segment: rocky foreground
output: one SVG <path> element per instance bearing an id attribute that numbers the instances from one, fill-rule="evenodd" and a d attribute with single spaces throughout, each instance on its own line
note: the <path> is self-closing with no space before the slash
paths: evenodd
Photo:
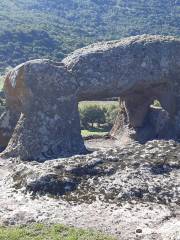
<path id="1" fill-rule="evenodd" d="M 0 223 L 5 225 L 14 224 L 24 224 L 34 222 L 56 222 L 86 228 L 94 228 L 115 235 L 119 239 L 124 240 L 128 239 L 165 240 L 180 240 L 180 144 L 173 141 L 152 141 L 142 145 L 135 143 L 131 143 L 123 147 L 96 151 L 88 155 L 76 156 L 66 159 L 59 159 L 43 162 L 45 163 L 29 162 L 22 162 L 17 159 L 1 160 L 0 165 Z"/>

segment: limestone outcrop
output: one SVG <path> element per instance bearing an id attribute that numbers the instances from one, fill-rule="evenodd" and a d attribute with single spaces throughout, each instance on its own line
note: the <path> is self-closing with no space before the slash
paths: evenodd
<path id="1" fill-rule="evenodd" d="M 78 109 L 78 101 L 92 99 L 101 99 L 109 97 L 120 97 L 124 103 L 125 109 L 126 127 L 134 132 L 132 135 L 137 136 L 141 136 L 142 130 L 145 122 L 150 111 L 150 106 L 155 99 L 159 100 L 162 106 L 167 113 L 170 124 L 177 138 L 180 134 L 179 126 L 180 102 L 180 39 L 173 37 L 155 36 L 143 35 L 128 38 L 117 41 L 104 42 L 94 44 L 76 51 L 70 55 L 61 62 L 57 63 L 49 60 L 36 60 L 27 62 L 17 67 L 8 74 L 5 83 L 5 88 L 7 101 L 14 102 L 18 113 L 20 113 L 20 117 L 13 132 L 12 136 L 5 151 L 0 155 L 3 157 L 19 157 L 24 160 L 43 160 L 60 156 L 70 156 L 68 155 L 87 153 L 81 136 Z M 156 115 L 153 112 L 151 119 Z M 149 140 L 149 132 L 147 138 Z"/>

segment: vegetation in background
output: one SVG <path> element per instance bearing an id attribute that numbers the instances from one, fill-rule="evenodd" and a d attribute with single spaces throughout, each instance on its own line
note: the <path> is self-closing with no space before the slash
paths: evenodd
<path id="1" fill-rule="evenodd" d="M 94 102 L 90 102 L 86 101 L 88 102 L 82 102 L 79 104 L 79 108 L 81 124 L 81 128 L 86 129 L 94 128 L 95 126 L 100 127 L 104 125 L 111 128 L 114 122 L 115 118 L 117 114 L 118 108 L 118 102 L 114 101 L 106 101 L 102 102 L 100 101 Z"/>
<path id="2" fill-rule="evenodd" d="M 80 107 L 80 112 L 81 126 L 86 129 L 88 129 L 90 126 L 91 124 L 91 128 L 93 128 L 95 123 L 99 126 L 106 123 L 105 112 L 105 108 L 103 108 L 97 105 L 86 105 L 85 107 L 81 108 Z"/>
<path id="3" fill-rule="evenodd" d="M 35 224 L 37 225 L 32 225 L 24 227 L 0 227 L 0 240 L 115 240 L 115 238 L 109 237 L 99 233 L 91 231 L 92 230 L 82 230 L 74 228 L 66 227 L 62 225 L 56 225 L 48 226 L 41 224 Z"/>
<path id="4" fill-rule="evenodd" d="M 4 76 L 1 76 L 0 74 L 0 91 L 4 90 L 3 89 L 4 81 Z"/>
<path id="5" fill-rule="evenodd" d="M 154 107 L 161 107 L 161 105 L 159 101 L 157 100 L 155 100 L 153 104 Z"/>
<path id="6" fill-rule="evenodd" d="M 101 127 L 102 128 L 98 127 L 94 127 L 94 128 L 87 129 L 85 130 L 81 130 L 81 133 L 83 137 L 92 137 L 96 136 L 100 137 L 104 137 L 108 135 L 110 129 L 109 128 Z"/>
<path id="7" fill-rule="evenodd" d="M 149 34 L 180 35 L 180 5 L 178 1 L 170 0 L 163 0 L 159 1 L 155 0 L 89 0 L 38 0 L 0 0 L 0 7 L 0 71 L 4 71 L 6 67 L 11 66 L 13 67 L 18 64 L 27 60 L 37 58 L 48 58 L 60 60 L 73 50 L 94 42 L 104 40 L 118 39 L 122 37 L 147 33 Z"/>
<path id="8" fill-rule="evenodd" d="M 117 116 L 119 109 L 119 105 L 118 101 L 85 101 L 79 103 L 79 107 L 81 126 L 81 133 L 83 137 L 94 136 L 104 136 L 108 134 L 112 127 Z M 161 107 L 160 101 L 156 100 L 155 100 L 152 105 L 151 107 Z"/>
<path id="9" fill-rule="evenodd" d="M 0 117 L 3 112 L 4 112 L 5 108 L 5 101 L 3 91 L 4 80 L 4 76 L 1 76 L 0 74 Z"/>
<path id="10" fill-rule="evenodd" d="M 102 136 L 106 135 L 110 130 L 112 127 L 118 111 L 118 102 L 114 101 L 92 101 L 94 102 L 84 101 L 86 102 L 81 102 L 79 105 L 80 119 L 81 123 L 82 135 L 86 137 L 87 136 L 95 135 Z"/>
<path id="11" fill-rule="evenodd" d="M 11 70 L 13 69 L 9 66 L 10 67 L 6 67 L 3 72 L 2 74 L 0 71 L 0 92 L 3 91 L 4 81 L 5 81 L 5 77 L 10 70 Z"/>

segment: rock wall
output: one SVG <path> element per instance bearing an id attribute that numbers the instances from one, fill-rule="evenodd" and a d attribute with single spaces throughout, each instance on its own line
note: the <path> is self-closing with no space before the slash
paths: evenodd
<path id="1" fill-rule="evenodd" d="M 84 145 L 80 132 L 79 116 L 78 111 L 78 101 L 98 98 L 101 99 L 109 97 L 120 97 L 124 103 L 126 124 L 124 125 L 128 131 L 134 132 L 131 136 L 141 140 L 145 131 L 143 130 L 144 124 L 148 122 L 150 111 L 150 106 L 154 99 L 158 99 L 168 115 L 171 124 L 179 136 L 180 90 L 180 39 L 173 37 L 156 36 L 142 35 L 128 38 L 117 41 L 104 42 L 94 44 L 76 51 L 59 63 L 56 63 L 49 60 L 36 60 L 24 63 L 10 72 L 5 81 L 5 88 L 7 100 L 10 106 L 16 103 L 14 109 L 21 114 L 8 145 L 5 151 L 0 155 L 3 157 L 19 157 L 24 160 L 37 160 L 42 161 L 46 159 L 85 153 L 87 152 Z M 114 130 L 114 135 L 119 135 L 119 128 L 116 133 Z M 157 114 L 153 112 L 151 119 Z M 150 137 L 148 132 L 147 134 L 147 141 Z M 173 132 L 172 136 L 175 137 Z"/>

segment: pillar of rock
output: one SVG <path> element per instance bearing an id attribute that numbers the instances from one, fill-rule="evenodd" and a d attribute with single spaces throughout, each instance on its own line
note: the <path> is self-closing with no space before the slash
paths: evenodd
<path id="1" fill-rule="evenodd" d="M 77 86 L 74 80 L 68 73 L 63 65 L 64 64 L 54 65 L 49 61 L 45 60 L 38 60 L 36 61 L 32 61 L 20 66 L 11 72 L 9 84 L 6 84 L 7 92 L 12 91 L 14 96 L 18 99 L 18 107 L 21 112 L 21 114 L 6 150 L 0 155 L 3 157 L 19 157 L 23 160 L 35 160 L 42 161 L 46 159 L 55 158 L 61 156 L 69 156 L 75 154 L 87 153 L 80 132 L 80 124 L 77 98 L 75 94 Z"/>
<path id="2" fill-rule="evenodd" d="M 112 129 L 110 135 L 114 138 L 122 142 L 128 142 L 134 140 L 143 143 L 153 139 L 178 139 L 180 135 L 180 129 L 177 125 L 178 110 L 176 104 L 176 98 L 174 92 L 169 89 L 166 85 L 163 85 L 158 87 L 145 89 L 137 92 L 131 93 L 131 95 L 119 99 L 119 112 Z M 158 100 L 162 107 L 157 107 L 153 106 L 154 100 Z"/>

